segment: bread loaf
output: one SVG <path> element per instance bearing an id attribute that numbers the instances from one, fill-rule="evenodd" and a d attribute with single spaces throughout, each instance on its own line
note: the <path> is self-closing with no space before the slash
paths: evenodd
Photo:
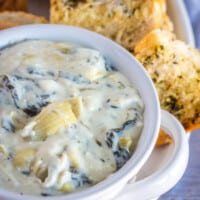
<path id="1" fill-rule="evenodd" d="M 48 22 L 44 17 L 38 16 L 31 14 L 19 11 L 3 11 L 5 12 L 0 12 L 0 30 L 3 29 L 12 27 L 21 25 L 37 23 L 48 23 Z"/>
<path id="2" fill-rule="evenodd" d="M 165 0 L 100 0 L 87 0 L 83 1 L 79 0 L 51 0 L 50 17 L 50 23 L 58 23 L 72 25 L 81 27 L 89 29 L 104 35 L 112 39 L 130 51 L 133 51 L 135 44 L 142 39 L 145 35 L 151 31 L 156 28 L 160 28 L 163 24 L 167 23 L 166 28 L 171 28 L 171 24 L 169 27 L 169 20 L 166 16 L 166 4 Z"/>
<path id="3" fill-rule="evenodd" d="M 13 10 L 11 11 L 17 10 L 26 11 L 27 9 L 27 0 L 0 0 L 0 11 L 9 10 Z"/>

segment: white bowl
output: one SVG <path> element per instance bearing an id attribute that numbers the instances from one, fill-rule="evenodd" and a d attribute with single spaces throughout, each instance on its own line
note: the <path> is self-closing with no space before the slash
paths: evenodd
<path id="1" fill-rule="evenodd" d="M 96 185 L 82 191 L 55 197 L 45 197 L 45 199 L 58 200 L 67 200 L 71 199 L 75 200 L 79 199 L 84 200 L 97 199 L 110 199 L 117 195 L 120 191 L 132 177 L 136 175 L 148 158 L 153 150 L 161 123 L 160 108 L 159 102 L 155 88 L 151 80 L 144 69 L 135 58 L 122 47 L 108 39 L 102 36 L 87 30 L 63 25 L 28 25 L 9 29 L 0 32 L 0 48 L 18 41 L 29 39 L 41 39 L 61 41 L 66 41 L 81 44 L 81 45 L 99 50 L 104 56 L 108 58 L 113 66 L 126 75 L 127 78 L 132 82 L 139 92 L 145 105 L 144 120 L 144 127 L 136 149 L 133 155 L 127 163 L 119 170 L 105 180 Z M 43 199 L 43 197 L 24 195 L 14 193 L 0 189 L 0 199 L 11 199 L 24 200 L 22 199 L 36 200 Z M 176 123 L 180 126 L 180 124 Z"/>

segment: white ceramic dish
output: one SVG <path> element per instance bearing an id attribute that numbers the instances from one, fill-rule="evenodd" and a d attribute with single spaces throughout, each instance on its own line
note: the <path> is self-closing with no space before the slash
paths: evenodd
<path id="1" fill-rule="evenodd" d="M 61 25 L 28 25 L 5 30 L 0 32 L 0 47 L 3 47 L 14 42 L 21 41 L 25 39 L 41 39 L 61 41 L 69 41 L 73 43 L 78 43 L 84 46 L 97 49 L 110 60 L 111 65 L 116 67 L 120 71 L 125 74 L 128 79 L 132 82 L 139 92 L 143 100 L 145 106 L 144 119 L 144 127 L 136 149 L 133 155 L 127 163 L 122 168 L 102 182 L 94 186 L 79 192 L 55 197 L 45 197 L 45 199 L 58 200 L 91 200 L 110 199 L 116 196 L 138 172 L 150 156 L 155 144 L 160 125 L 165 129 L 171 133 L 174 138 L 176 147 L 178 152 L 183 152 L 186 156 L 185 163 L 182 165 L 186 165 L 188 152 L 188 144 L 185 136 L 185 132 L 183 128 L 177 120 L 173 116 L 166 112 L 162 111 L 162 124 L 160 118 L 160 111 L 159 102 L 155 88 L 150 78 L 144 69 L 130 53 L 115 43 L 108 39 L 95 33 L 82 29 L 73 27 L 69 27 Z M 23 200 L 27 199 L 34 200 L 39 200 L 44 198 L 44 197 L 28 196 L 10 192 L 0 189 L 0 198 L 6 200 L 10 199 Z M 180 155 L 176 153 L 176 159 L 181 159 Z"/>
<path id="2" fill-rule="evenodd" d="M 180 152 L 180 149 L 177 149 L 176 141 L 173 145 L 171 145 L 159 148 L 155 148 L 148 160 L 142 168 L 137 175 L 135 184 L 130 184 L 126 187 L 124 189 L 116 200 L 128 200 L 133 199 L 146 200 L 153 199 L 157 198 L 175 186 L 176 184 L 181 178 L 184 172 L 186 165 L 187 156 L 187 152 Z M 168 13 L 174 25 L 174 28 L 177 38 L 182 40 L 194 47 L 195 46 L 195 42 L 192 27 L 184 4 L 182 0 L 168 0 Z M 179 156 L 180 160 L 176 158 Z"/>

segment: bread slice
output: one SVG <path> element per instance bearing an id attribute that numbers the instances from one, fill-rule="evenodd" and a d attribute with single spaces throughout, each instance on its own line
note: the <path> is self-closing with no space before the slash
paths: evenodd
<path id="1" fill-rule="evenodd" d="M 161 108 L 166 110 L 173 114 L 182 124 L 187 132 L 189 132 L 199 127 L 200 127 L 200 54 L 197 49 L 193 48 L 186 44 L 182 41 L 177 40 L 174 34 L 168 31 L 162 30 L 155 30 L 150 33 L 141 41 L 136 45 L 135 50 L 135 55 L 137 58 L 143 65 L 150 75 L 152 79 L 155 84 L 160 100 Z"/>
<path id="2" fill-rule="evenodd" d="M 13 11 L 16 10 L 26 11 L 27 9 L 27 0 L 0 0 L 0 11 L 11 10 Z"/>
<path id="3" fill-rule="evenodd" d="M 3 11 L 5 12 L 0 12 L 0 30 L 3 29 L 16 26 L 28 24 L 39 23 L 48 23 L 48 22 L 44 17 L 38 16 L 31 14 L 19 11 Z"/>
<path id="4" fill-rule="evenodd" d="M 58 23 L 72 25 L 86 28 L 94 31 L 104 35 L 112 39 L 120 44 L 130 51 L 133 51 L 135 44 L 142 39 L 145 35 L 151 31 L 156 28 L 160 28 L 164 24 L 163 20 L 166 20 L 166 4 L 165 0 L 100 0 L 93 1 L 93 0 L 78 1 L 68 0 L 51 0 L 50 13 L 50 23 Z"/>

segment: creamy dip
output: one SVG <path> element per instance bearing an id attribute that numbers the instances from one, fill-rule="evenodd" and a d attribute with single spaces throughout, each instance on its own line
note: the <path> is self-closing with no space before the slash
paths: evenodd
<path id="1" fill-rule="evenodd" d="M 73 44 L 40 40 L 30 40 L 14 44 L 0 50 L 0 172 L 0 187 L 24 194 L 31 194 L 44 196 L 60 194 L 89 187 L 101 181 L 123 166 L 133 153 L 143 126 L 143 119 L 144 105 L 137 91 L 125 77 L 125 76 L 111 66 L 107 60 L 98 51 Z"/>

